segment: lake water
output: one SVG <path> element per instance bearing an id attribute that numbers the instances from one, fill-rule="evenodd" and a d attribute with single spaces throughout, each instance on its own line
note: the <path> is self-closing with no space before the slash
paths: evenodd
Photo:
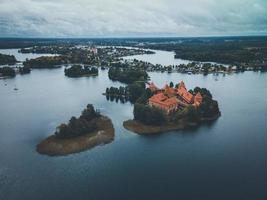
<path id="1" fill-rule="evenodd" d="M 26 58 L 31 59 L 36 58 L 42 56 L 54 56 L 57 54 L 44 54 L 28 53 L 24 54 L 17 52 L 21 49 L 0 49 L 0 53 L 3 54 L 10 55 L 14 55 L 16 57 L 17 61 L 18 61 L 22 62 L 26 60 Z"/>
<path id="2" fill-rule="evenodd" d="M 146 54 L 131 56 L 127 56 L 123 58 L 126 59 L 133 59 L 142 60 L 142 61 L 151 63 L 155 65 L 156 64 L 167 65 L 172 65 L 187 64 L 191 62 L 191 61 L 180 59 L 176 59 L 174 58 L 175 54 L 175 52 L 168 51 L 154 50 L 150 50 L 153 51 L 157 54 Z"/>
<path id="3" fill-rule="evenodd" d="M 25 199 L 29 200 L 108 199 L 203 199 L 207 200 L 222 199 L 267 199 L 267 108 L 266 104 L 267 94 L 267 73 L 248 72 L 224 76 L 219 76 L 217 82 L 215 76 L 158 73 L 154 72 L 150 73 L 151 79 L 159 86 L 171 81 L 177 82 L 183 79 L 189 89 L 196 86 L 207 87 L 219 102 L 222 115 L 214 124 L 207 124 L 193 130 L 173 132 L 154 136 L 139 136 L 124 129 L 122 125 L 123 121 L 133 117 L 132 112 L 133 106 L 128 103 L 124 104 L 106 101 L 105 97 L 101 94 L 109 86 L 118 86 L 123 84 L 110 81 L 107 75 L 107 71 L 100 71 L 99 77 L 68 78 L 64 76 L 64 68 L 49 70 L 32 70 L 31 74 L 23 76 L 19 75 L 12 79 L 0 80 L 0 200 L 12 200 Z M 38 154 L 35 150 L 35 146 L 43 139 L 54 132 L 56 126 L 62 122 L 66 122 L 72 116 L 78 116 L 88 103 L 92 103 L 106 115 L 112 119 L 115 129 L 115 139 L 112 143 L 80 153 L 62 157 L 50 157 Z M 18 91 L 12 90 L 16 86 Z"/>

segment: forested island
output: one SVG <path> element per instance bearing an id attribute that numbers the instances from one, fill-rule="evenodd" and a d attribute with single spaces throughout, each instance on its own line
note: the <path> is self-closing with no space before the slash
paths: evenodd
<path id="1" fill-rule="evenodd" d="M 33 59 L 28 59 L 22 63 L 26 67 L 39 69 L 46 68 L 56 68 L 63 64 L 67 63 L 67 61 L 64 57 L 60 56 L 43 56 Z"/>
<path id="2" fill-rule="evenodd" d="M 125 63 L 116 63 L 116 64 L 109 68 L 108 75 L 111 80 L 116 81 L 118 81 L 127 84 L 127 86 L 120 86 L 119 88 L 111 86 L 112 87 L 106 88 L 104 95 L 106 95 L 107 100 L 116 101 L 120 100 L 121 102 L 125 102 L 129 101 L 133 103 L 136 102 L 137 99 L 144 94 L 145 88 L 145 83 L 149 78 L 148 74 L 147 73 L 144 69 L 136 68 L 132 66 L 130 67 Z"/>
<path id="3" fill-rule="evenodd" d="M 145 90 L 145 83 L 141 81 L 136 81 L 136 82 L 129 84 L 126 86 L 125 87 L 121 86 L 117 88 L 112 86 L 107 88 L 106 89 L 105 93 L 102 94 L 106 95 L 107 100 L 114 101 L 114 100 L 116 101 L 120 100 L 123 103 L 129 101 L 132 103 L 134 103 L 144 94 Z"/>
<path id="4" fill-rule="evenodd" d="M 11 78 L 16 76 L 16 74 L 21 74 L 21 75 L 30 73 L 31 71 L 31 69 L 27 67 L 14 67 L 16 68 L 6 66 L 4 67 L 0 67 L 0 77 L 11 77 Z"/>
<path id="5" fill-rule="evenodd" d="M 111 80 L 116 81 L 121 81 L 119 82 L 130 84 L 137 81 L 142 81 L 142 82 L 148 79 L 148 75 L 146 71 L 140 69 L 123 67 L 119 67 L 115 66 L 117 67 L 111 67 L 109 70 L 108 75 Z"/>
<path id="6" fill-rule="evenodd" d="M 149 87 L 145 90 L 142 96 L 135 102 L 133 114 L 135 119 L 126 121 L 123 124 L 125 128 L 139 134 L 154 134 L 184 129 L 188 127 L 200 125 L 203 122 L 216 120 L 221 115 L 217 101 L 213 100 L 212 96 L 209 90 L 197 87 L 192 90 L 187 91 L 187 90 L 183 81 L 175 85 L 172 82 L 161 89 L 157 88 L 153 83 L 150 83 Z"/>
<path id="7" fill-rule="evenodd" d="M 88 104 L 81 114 L 80 118 L 73 117 L 69 120 L 68 124 L 62 124 L 58 126 L 54 134 L 55 135 L 50 136 L 37 145 L 37 150 L 40 154 L 44 154 L 52 156 L 57 156 L 80 152 L 96 146 L 101 144 L 105 144 L 111 142 L 114 138 L 114 130 L 113 125 L 111 121 L 108 117 L 102 115 L 94 109 L 94 105 Z"/>
<path id="8" fill-rule="evenodd" d="M 69 68 L 65 68 L 64 72 L 66 76 L 70 77 L 74 77 L 91 76 L 97 76 L 98 74 L 98 68 L 94 67 L 85 66 L 79 65 L 74 65 Z"/>
<path id="9" fill-rule="evenodd" d="M 14 55 L 9 55 L 1 54 L 0 52 L 0 65 L 12 65 L 16 63 L 17 61 Z"/>
<path id="10" fill-rule="evenodd" d="M 16 75 L 16 73 L 14 69 L 10 67 L 0 67 L 0 77 L 15 77 Z"/>

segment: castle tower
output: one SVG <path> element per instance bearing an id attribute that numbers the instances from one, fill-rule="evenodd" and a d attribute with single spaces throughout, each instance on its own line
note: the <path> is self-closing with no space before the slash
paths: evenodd
<path id="1" fill-rule="evenodd" d="M 182 80 L 179 84 L 178 90 L 179 89 L 180 89 L 184 88 L 186 91 L 186 87 L 184 82 Z"/>
<path id="2" fill-rule="evenodd" d="M 194 99 L 194 103 L 197 107 L 198 106 L 202 103 L 203 98 L 201 94 L 199 92 L 195 95 Z"/>

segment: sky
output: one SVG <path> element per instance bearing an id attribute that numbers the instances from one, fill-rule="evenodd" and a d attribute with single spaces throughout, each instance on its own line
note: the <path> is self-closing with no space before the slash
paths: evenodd
<path id="1" fill-rule="evenodd" d="M 267 35 L 267 0 L 0 0 L 0 37 L 157 37 L 162 36 L 166 37 L 209 36 L 254 35 Z"/>

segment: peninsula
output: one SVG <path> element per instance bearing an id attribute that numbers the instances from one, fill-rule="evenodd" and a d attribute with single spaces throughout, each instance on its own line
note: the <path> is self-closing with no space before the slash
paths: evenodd
<path id="1" fill-rule="evenodd" d="M 206 121 L 214 121 L 221 115 L 217 101 L 213 100 L 212 96 L 209 90 L 197 87 L 193 90 L 187 91 L 184 81 L 182 81 L 174 86 L 173 82 L 161 89 L 158 88 L 153 82 L 149 83 L 148 87 L 143 95 L 138 99 L 134 105 L 134 119 L 125 121 L 122 126 L 129 130 L 139 134 L 153 134 L 185 129 L 188 127 L 197 126 Z"/>
<path id="2" fill-rule="evenodd" d="M 114 138 L 114 130 L 113 125 L 111 121 L 108 117 L 102 115 L 94 109 L 93 105 L 88 104 L 85 110 L 84 110 L 79 118 L 73 117 L 70 120 L 68 124 L 62 124 L 58 126 L 54 134 L 55 135 L 50 136 L 37 145 L 37 151 L 41 154 L 45 154 L 51 156 L 59 156 L 66 155 L 83 151 L 94 147 L 98 145 L 103 144 L 110 143 Z"/>

